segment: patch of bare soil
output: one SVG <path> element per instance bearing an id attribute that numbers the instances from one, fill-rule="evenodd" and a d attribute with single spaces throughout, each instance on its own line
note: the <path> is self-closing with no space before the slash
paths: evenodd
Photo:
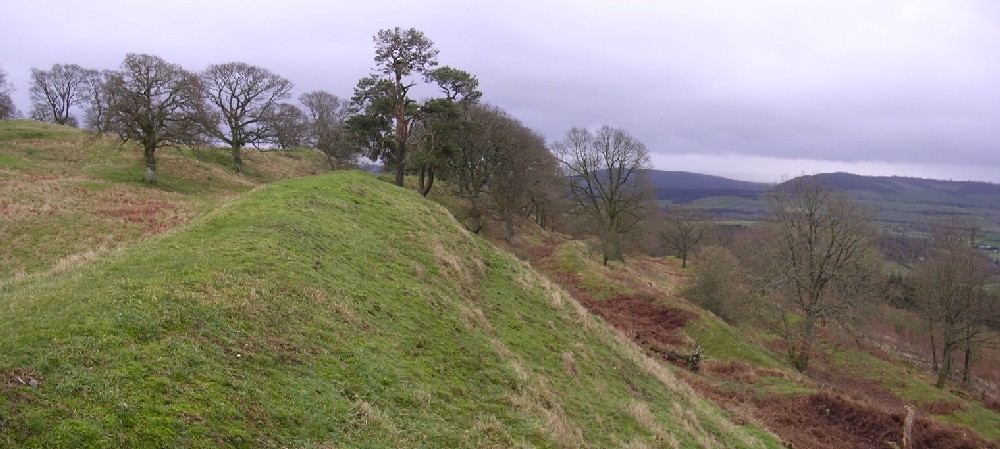
<path id="1" fill-rule="evenodd" d="M 19 368 L 4 372 L 0 372 L 0 385 L 11 387 L 25 387 L 30 386 L 36 388 L 40 381 L 40 376 L 29 370 Z"/>
<path id="2" fill-rule="evenodd" d="M 710 378 L 721 378 L 753 385 L 759 373 L 753 370 L 741 371 L 738 366 L 718 365 L 707 365 L 703 375 L 685 374 L 685 380 L 700 394 L 733 413 L 738 421 L 756 421 L 780 437 L 791 448 L 814 449 L 888 449 L 901 447 L 905 410 L 901 407 L 890 409 L 834 392 L 827 392 L 782 396 L 760 394 L 751 389 L 718 388 Z M 918 411 L 913 429 L 914 449 L 999 449 L 996 445 L 979 438 L 956 426 L 940 423 L 920 416 L 924 411 Z"/>

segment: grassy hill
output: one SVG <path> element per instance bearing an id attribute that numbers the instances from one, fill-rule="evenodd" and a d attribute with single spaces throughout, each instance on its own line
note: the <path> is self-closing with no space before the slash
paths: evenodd
<path id="1" fill-rule="evenodd" d="M 128 169 L 88 168 L 69 163 L 72 172 L 52 180 L 92 192 L 125 188 L 138 198 L 161 195 L 192 209 L 174 225 L 156 233 L 123 238 L 120 250 L 100 252 L 56 270 L 41 268 L 4 282 L 0 296 L 0 447 L 301 447 L 305 448 L 456 447 L 780 447 L 777 438 L 751 422 L 734 423 L 729 414 L 702 398 L 675 374 L 584 310 L 577 302 L 517 259 L 467 232 L 441 207 L 363 173 L 338 173 L 259 186 L 240 178 L 224 177 L 235 197 L 224 188 L 195 200 L 202 186 L 208 191 L 222 172 L 203 164 L 204 179 L 183 170 L 163 175 L 164 183 L 154 188 L 131 182 Z M 117 148 L 80 146 L 75 132 L 47 128 L 66 141 L 11 137 L 0 143 L 5 158 L 4 181 L 27 187 L 37 165 L 56 164 L 60 156 L 35 157 L 61 144 L 96 161 Z M 60 218 L 67 227 L 100 201 L 89 202 Z M 165 171 L 173 164 L 205 162 L 178 153 L 161 164 Z M 60 241 L 85 247 L 77 235 L 55 235 Z M 45 250 L 38 256 L 58 261 L 56 251 Z M 11 201 L 6 207 L 23 208 L 23 201 Z M 119 182 L 99 173 L 119 173 Z"/>
<path id="2" fill-rule="evenodd" d="M 64 270 L 78 262 L 160 233 L 222 204 L 230 197 L 275 180 L 324 172 L 327 165 L 325 158 L 314 151 L 247 152 L 247 172 L 243 177 L 232 173 L 230 160 L 224 151 L 164 148 L 158 151 L 160 182 L 154 188 L 142 184 L 143 166 L 140 150 L 131 146 L 122 146 L 115 140 L 88 134 L 73 128 L 28 120 L 0 121 L 0 242 L 4 242 L 4 250 L 0 252 L 0 286 L 9 281 L 38 273 Z"/>
<path id="3" fill-rule="evenodd" d="M 816 174 L 818 179 L 836 189 L 847 192 L 857 201 L 879 211 L 879 221 L 889 229 L 907 232 L 926 232 L 936 220 L 958 217 L 964 217 L 976 221 L 983 230 L 994 235 L 1000 231 L 1000 185 L 982 182 L 969 182 L 947 181 L 905 177 L 868 177 L 844 173 Z"/>

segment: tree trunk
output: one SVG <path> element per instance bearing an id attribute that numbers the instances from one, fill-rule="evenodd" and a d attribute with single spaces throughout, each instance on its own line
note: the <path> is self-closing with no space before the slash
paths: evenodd
<path id="1" fill-rule="evenodd" d="M 816 317 L 812 311 L 807 311 L 805 318 L 804 331 L 800 347 L 797 351 L 793 346 L 792 351 L 792 363 L 799 372 L 804 372 L 808 366 L 812 344 L 815 337 L 814 332 Z"/>
<path id="2" fill-rule="evenodd" d="M 157 182 L 155 170 L 156 170 L 155 148 L 147 148 L 144 150 L 145 162 L 145 174 L 144 181 L 147 183 L 154 184 Z"/>
<path id="3" fill-rule="evenodd" d="M 970 373 L 973 354 L 971 338 L 967 338 L 965 342 L 965 346 L 963 366 L 962 382 L 967 385 L 970 381 Z"/>
<path id="4" fill-rule="evenodd" d="M 936 342 L 933 329 L 930 329 L 929 336 L 930 334 L 930 338 L 932 357 L 932 371 L 938 371 L 939 368 L 938 363 L 937 353 L 936 346 Z"/>
<path id="5" fill-rule="evenodd" d="M 395 131 L 395 143 L 396 163 L 395 184 L 403 188 L 404 184 L 406 146 L 406 141 L 408 137 L 408 131 L 406 117 L 406 100 L 404 90 L 402 84 L 402 74 L 399 72 L 395 72 L 395 92 L 396 96 L 395 115 L 396 122 Z"/>
<path id="6" fill-rule="evenodd" d="M 234 171 L 238 173 L 242 173 L 242 166 L 241 149 L 235 146 L 232 148 L 233 164 Z"/>
<path id="7" fill-rule="evenodd" d="M 506 240 L 508 244 L 512 243 L 514 234 L 514 219 L 513 214 L 508 214 L 505 218 Z"/>
<path id="8" fill-rule="evenodd" d="M 427 181 L 425 186 L 424 179 L 424 169 L 421 169 L 420 177 L 421 195 L 425 197 L 428 195 L 433 185 L 435 177 L 433 169 L 426 169 L 427 173 Z"/>
<path id="9" fill-rule="evenodd" d="M 902 449 L 913 449 L 913 445 L 912 430 L 915 419 L 915 408 L 909 405 L 905 405 L 906 415 L 904 422 L 902 441 Z"/>
<path id="10" fill-rule="evenodd" d="M 405 149 L 401 151 L 399 150 L 396 151 L 397 155 L 397 163 L 395 169 L 395 175 L 394 182 L 397 186 L 404 187 L 405 164 L 403 160 L 405 153 Z M 399 146 L 402 147 L 401 143 Z"/>
<path id="11" fill-rule="evenodd" d="M 939 389 L 943 389 L 950 374 L 952 361 L 952 350 L 947 343 L 946 343 L 942 353 L 941 367 L 938 373 L 937 381 L 935 387 Z"/>

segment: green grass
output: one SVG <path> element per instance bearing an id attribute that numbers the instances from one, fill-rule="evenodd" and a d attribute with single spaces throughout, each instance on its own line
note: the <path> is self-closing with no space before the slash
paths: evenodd
<path id="1" fill-rule="evenodd" d="M 657 364 L 639 353 L 515 258 L 466 233 L 441 207 L 362 173 L 340 173 L 273 184 L 237 197 L 202 218 L 56 275 L 35 276 L 5 285 L 0 299 L 0 447 L 576 447 L 657 446 L 672 439 L 681 447 L 780 447 L 774 437 L 753 426 L 736 425 Z M 23 385 L 16 378 L 38 378 L 38 389 Z"/>
<path id="2" fill-rule="evenodd" d="M 626 295 L 636 293 L 633 289 L 623 284 L 620 279 L 614 279 L 615 274 L 623 272 L 620 262 L 611 261 L 607 267 L 601 264 L 599 252 L 589 250 L 587 242 L 579 241 L 567 241 L 557 246 L 553 251 L 552 257 L 560 272 L 573 278 L 577 287 L 593 298 L 599 300 L 606 300 L 619 295 Z"/>
<path id="3" fill-rule="evenodd" d="M 774 354 L 764 348 L 760 343 L 755 341 L 736 328 L 727 324 L 720 319 L 703 311 L 696 318 L 693 322 L 683 328 L 683 332 L 705 349 L 705 359 L 722 362 L 737 361 L 749 363 L 764 368 L 789 370 L 788 364 L 775 358 Z"/>

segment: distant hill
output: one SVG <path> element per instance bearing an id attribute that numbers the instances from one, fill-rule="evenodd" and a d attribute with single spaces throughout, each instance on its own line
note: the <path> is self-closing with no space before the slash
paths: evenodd
<path id="1" fill-rule="evenodd" d="M 1000 185 L 991 183 L 968 181 L 949 181 L 908 177 L 863 176 L 849 173 L 838 172 L 812 175 L 826 184 L 838 190 L 845 191 L 866 191 L 882 195 L 924 195 L 926 200 L 961 206 L 982 203 L 980 195 L 1000 195 Z"/>
<path id="2" fill-rule="evenodd" d="M 878 211 L 878 220 L 884 227 L 901 231 L 927 231 L 933 222 L 945 217 L 966 217 L 977 221 L 988 234 L 996 231 L 995 241 L 1000 242 L 1000 185 L 984 182 L 939 180 L 894 176 L 866 176 L 840 172 L 812 175 L 834 189 L 847 193 L 853 200 Z M 762 193 L 772 185 L 727 179 L 722 177 L 687 172 L 650 170 L 649 175 L 659 200 L 671 204 L 687 204 L 705 211 L 718 219 L 746 221 L 760 220 L 767 208 L 767 203 Z"/>
<path id="3" fill-rule="evenodd" d="M 651 183 L 655 186 L 658 199 L 671 201 L 679 203 L 685 203 L 708 197 L 723 196 L 730 196 L 750 198 L 757 197 L 770 186 L 769 184 L 740 181 L 722 177 L 681 171 L 671 171 L 649 170 L 647 174 Z"/>
<path id="4" fill-rule="evenodd" d="M 943 219 L 957 218 L 975 221 L 985 233 L 990 243 L 996 243 L 1000 232 L 1000 185 L 985 182 L 937 180 L 909 177 L 864 176 L 841 172 L 812 175 L 835 189 L 847 193 L 852 199 L 877 211 L 878 221 L 886 228 L 904 232 L 914 231 L 925 232 L 936 222 Z"/>

